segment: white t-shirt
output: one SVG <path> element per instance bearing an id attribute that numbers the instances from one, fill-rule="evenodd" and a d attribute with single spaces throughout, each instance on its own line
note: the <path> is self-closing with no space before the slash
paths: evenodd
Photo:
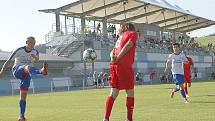
<path id="1" fill-rule="evenodd" d="M 181 53 L 177 54 L 173 53 L 169 55 L 168 60 L 172 62 L 171 63 L 172 69 L 171 68 L 172 74 L 180 74 L 184 75 L 184 71 L 183 64 L 184 61 L 187 61 L 187 59 L 185 55 Z"/>
<path id="2" fill-rule="evenodd" d="M 33 50 L 29 52 L 27 51 L 25 46 L 23 47 L 21 47 L 14 51 L 11 55 L 9 59 L 11 60 L 15 60 L 14 65 L 12 66 L 21 65 L 26 65 L 33 66 L 33 59 L 31 55 L 32 54 L 39 56 L 39 52 L 35 49 L 33 49 Z"/>

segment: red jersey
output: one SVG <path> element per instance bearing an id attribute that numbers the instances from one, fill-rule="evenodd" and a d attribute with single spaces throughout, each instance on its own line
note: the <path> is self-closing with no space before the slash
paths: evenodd
<path id="1" fill-rule="evenodd" d="M 110 61 L 109 69 L 111 74 L 109 78 L 109 82 L 111 86 L 120 90 L 124 89 L 128 90 L 129 89 L 133 89 L 134 87 L 134 73 L 132 67 L 133 62 L 134 64 L 135 50 L 136 46 L 137 34 L 135 31 L 125 31 L 127 32 L 123 32 L 119 39 L 117 41 L 115 47 L 114 53 L 115 55 L 119 55 L 119 54 L 128 41 L 132 41 L 133 45 L 120 59 L 115 63 L 111 63 Z"/>
<path id="2" fill-rule="evenodd" d="M 190 66 L 194 64 L 193 63 L 192 58 L 188 57 L 187 56 L 188 62 L 189 63 L 184 64 L 184 72 L 185 82 L 189 82 L 187 83 L 191 82 L 191 78 L 190 80 L 191 76 L 191 73 Z"/>
<path id="3" fill-rule="evenodd" d="M 121 57 L 119 61 L 117 63 L 124 65 L 132 66 L 132 65 L 134 62 L 135 52 L 136 44 L 137 36 L 137 32 L 133 31 L 125 31 L 127 32 L 122 32 L 124 33 L 120 36 L 115 45 L 115 55 L 119 55 L 119 54 L 125 45 L 128 41 L 132 41 L 133 43 L 133 45 L 125 55 Z"/>

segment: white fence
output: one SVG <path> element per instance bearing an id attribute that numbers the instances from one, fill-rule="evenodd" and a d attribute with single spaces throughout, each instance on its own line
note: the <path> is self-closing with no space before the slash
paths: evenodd
<path id="1" fill-rule="evenodd" d="M 73 82 L 70 77 L 59 77 L 55 78 L 51 78 L 53 79 L 49 82 L 51 86 L 50 89 L 51 92 L 53 92 L 55 88 L 66 87 L 69 92 L 70 89 L 72 85 L 73 87 Z M 11 88 L 12 95 L 14 95 L 16 91 L 17 92 L 19 89 L 20 91 L 20 80 L 18 79 L 12 78 L 11 80 L 10 78 Z M 33 95 L 35 92 L 35 87 L 34 82 L 35 81 L 31 80 L 29 89 L 32 89 Z"/>
<path id="2" fill-rule="evenodd" d="M 57 87 L 67 87 L 68 92 L 70 90 L 70 86 L 74 85 L 73 84 L 73 82 L 70 77 L 55 77 L 57 78 L 52 78 L 51 85 L 51 92 L 53 92 L 53 89 Z"/>
<path id="3" fill-rule="evenodd" d="M 12 92 L 12 95 L 14 95 L 15 91 L 20 89 L 20 80 L 18 79 L 10 79 Z M 34 84 L 33 80 L 31 80 L 29 89 L 32 89 L 33 93 L 35 93 Z"/>

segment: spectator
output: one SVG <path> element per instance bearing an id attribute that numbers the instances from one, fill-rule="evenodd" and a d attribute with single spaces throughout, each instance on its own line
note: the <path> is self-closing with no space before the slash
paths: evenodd
<path id="1" fill-rule="evenodd" d="M 103 77 L 103 72 L 99 72 L 101 73 L 98 75 L 98 87 L 100 88 L 104 88 Z"/>
<path id="2" fill-rule="evenodd" d="M 101 25 L 102 24 L 98 23 L 97 28 L 97 33 L 101 33 Z"/>
<path id="3" fill-rule="evenodd" d="M 98 87 L 98 80 L 96 71 L 94 71 L 93 75 L 93 79 L 95 87 Z"/>

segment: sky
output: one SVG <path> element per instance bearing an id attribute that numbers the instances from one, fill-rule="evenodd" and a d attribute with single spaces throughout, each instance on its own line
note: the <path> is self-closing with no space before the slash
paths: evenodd
<path id="1" fill-rule="evenodd" d="M 0 16 L 1 14 L 0 23 L 0 50 L 7 51 L 12 51 L 21 46 L 25 46 L 26 37 L 30 36 L 34 36 L 36 38 L 37 44 L 45 44 L 45 36 L 48 32 L 52 30 L 52 24 L 55 23 L 55 15 L 53 14 L 40 12 L 37 10 L 48 9 L 57 8 L 75 1 L 77 0 L 0 0 L 1 4 L 0 5 Z M 215 21 L 215 14 L 213 13 L 215 10 L 215 0 L 165 0 L 173 5 L 177 5 L 186 10 L 188 10 L 195 15 L 203 17 Z M 197 36 L 199 37 L 215 33 L 215 24 L 214 26 L 194 31 L 190 33 L 190 36 L 196 37 Z"/>

